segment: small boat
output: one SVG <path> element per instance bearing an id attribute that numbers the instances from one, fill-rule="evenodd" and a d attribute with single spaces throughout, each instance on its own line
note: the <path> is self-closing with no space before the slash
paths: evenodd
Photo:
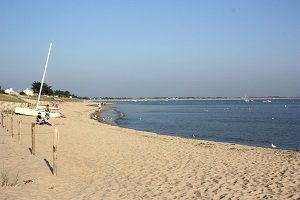
<path id="1" fill-rule="evenodd" d="M 245 102 L 254 102 L 254 100 L 250 99 L 250 98 L 246 96 L 243 98 Z"/>
<path id="2" fill-rule="evenodd" d="M 47 67 L 50 54 L 52 45 L 52 43 L 51 42 L 49 48 L 47 58 L 45 65 L 44 71 L 41 84 L 39 93 L 36 108 L 32 108 L 16 107 L 15 109 L 15 113 L 17 114 L 31 116 L 37 116 L 39 112 L 41 113 L 42 117 L 45 117 L 45 107 L 43 106 L 39 106 L 39 103 L 42 90 L 43 85 L 46 72 Z M 58 112 L 50 112 L 50 117 L 52 118 L 61 117 L 61 114 Z M 59 108 L 55 108 L 56 111 Z M 53 110 L 55 109 L 51 109 L 49 110 Z"/>
<path id="3" fill-rule="evenodd" d="M 265 100 L 262 102 L 267 103 L 271 103 L 273 101 L 269 100 Z"/>
<path id="4" fill-rule="evenodd" d="M 45 109 L 37 108 L 37 109 L 21 107 L 16 107 L 15 109 L 15 113 L 17 114 L 31 116 L 37 116 L 40 111 L 42 117 L 45 117 Z M 61 117 L 61 114 L 58 112 L 50 112 L 50 118 L 54 118 Z"/>

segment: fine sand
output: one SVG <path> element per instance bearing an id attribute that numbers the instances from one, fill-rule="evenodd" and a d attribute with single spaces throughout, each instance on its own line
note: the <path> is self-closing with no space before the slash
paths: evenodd
<path id="1" fill-rule="evenodd" d="M 234 144 L 212 142 L 167 136 L 121 128 L 100 123 L 90 118 L 90 114 L 94 112 L 97 108 L 89 103 L 66 103 L 61 105 L 62 111 L 66 118 L 52 119 L 59 131 L 58 158 L 57 176 L 52 175 L 53 159 L 52 149 L 54 126 L 36 126 L 36 155 L 31 155 L 31 123 L 35 121 L 35 117 L 14 116 L 14 137 L 11 137 L 10 126 L 10 116 L 4 118 L 5 129 L 0 125 L 0 166 L 2 175 L 1 182 L 3 182 L 3 175 L 7 174 L 11 184 L 18 173 L 18 181 L 16 186 L 0 187 L 0 199 L 131 199 L 256 199 L 300 199 L 300 152 L 245 146 Z M 21 144 L 18 144 L 18 122 L 22 118 L 22 129 Z"/>

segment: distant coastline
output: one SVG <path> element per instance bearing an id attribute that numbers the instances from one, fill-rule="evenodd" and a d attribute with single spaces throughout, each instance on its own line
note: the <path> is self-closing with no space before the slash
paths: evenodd
<path id="1" fill-rule="evenodd" d="M 223 101 L 228 100 L 244 100 L 244 97 L 159 97 L 139 98 L 129 98 L 123 97 L 125 98 L 104 97 L 106 98 L 96 98 L 92 99 L 92 101 L 97 102 L 112 102 L 121 101 L 119 102 L 125 101 L 123 102 L 131 101 L 135 102 L 142 101 L 181 101 L 198 100 L 196 101 L 203 100 L 219 100 Z M 277 96 L 257 97 L 251 97 L 250 95 L 249 99 L 256 100 L 263 100 L 270 99 L 268 100 L 285 99 L 300 99 L 300 97 L 281 97 Z"/>

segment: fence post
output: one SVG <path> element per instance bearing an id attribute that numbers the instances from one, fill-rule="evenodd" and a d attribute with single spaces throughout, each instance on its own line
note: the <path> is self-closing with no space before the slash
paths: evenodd
<path id="1" fill-rule="evenodd" d="M 2 128 L 4 128 L 4 124 L 3 121 L 4 115 L 2 111 L 1 113 L 1 122 Z"/>
<path id="2" fill-rule="evenodd" d="M 18 144 L 20 144 L 21 136 L 22 120 L 20 120 L 19 123 L 18 137 Z"/>
<path id="3" fill-rule="evenodd" d="M 14 136 L 13 129 L 13 116 L 11 116 L 11 136 L 13 137 Z"/>
<path id="4" fill-rule="evenodd" d="M 31 129 L 32 135 L 32 155 L 35 155 L 35 123 L 32 123 Z"/>
<path id="5" fill-rule="evenodd" d="M 6 130 L 6 122 L 4 120 L 5 117 L 7 116 L 6 111 L 5 109 L 4 112 L 2 114 L 2 121 L 3 121 L 2 125 L 5 130 Z"/>
<path id="6" fill-rule="evenodd" d="M 53 173 L 56 177 L 57 175 L 57 151 L 58 141 L 59 135 L 58 137 L 59 132 L 58 134 L 58 129 L 55 127 L 53 139 Z"/>

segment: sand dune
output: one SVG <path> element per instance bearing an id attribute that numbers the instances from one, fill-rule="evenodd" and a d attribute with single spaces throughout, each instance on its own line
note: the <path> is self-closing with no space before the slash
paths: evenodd
<path id="1" fill-rule="evenodd" d="M 220 143 L 174 137 L 138 131 L 102 124 L 94 120 L 90 119 L 89 115 L 97 108 L 85 103 L 66 103 L 61 106 L 66 118 L 52 119 L 61 134 L 58 149 L 58 176 L 54 176 L 51 172 L 52 164 L 52 147 L 54 126 L 36 126 L 36 156 L 30 154 L 31 143 L 30 132 L 30 123 L 34 121 L 34 117 L 17 116 L 13 117 L 16 122 L 21 118 L 23 122 L 21 144 L 18 144 L 16 136 L 12 138 L 4 128 L 0 127 L 0 167 L 8 170 L 11 176 L 19 171 L 19 181 L 15 187 L 0 187 L 0 199 L 140 199 L 300 199 L 300 152 L 244 146 L 235 144 Z M 5 124 L 10 124 L 9 118 L 5 118 Z M 14 123 L 14 129 L 16 134 L 18 126 Z M 33 182 L 24 183 L 29 180 Z"/>

